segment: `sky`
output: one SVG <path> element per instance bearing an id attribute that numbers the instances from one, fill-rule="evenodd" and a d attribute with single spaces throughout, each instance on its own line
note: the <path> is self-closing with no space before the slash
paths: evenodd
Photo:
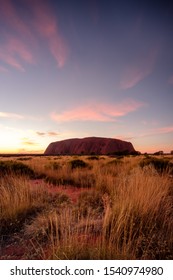
<path id="1" fill-rule="evenodd" d="M 0 153 L 42 153 L 51 142 L 72 138 L 80 138 L 94 136 L 115 138 L 131 142 L 136 150 L 142 152 L 155 152 L 161 150 L 167 153 L 173 149 L 173 22 L 171 1 L 162 3 L 149 1 L 143 1 L 75 0 L 0 0 Z"/>

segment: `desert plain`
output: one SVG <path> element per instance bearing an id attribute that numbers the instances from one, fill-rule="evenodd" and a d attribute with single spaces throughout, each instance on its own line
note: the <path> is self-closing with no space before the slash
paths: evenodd
<path id="1" fill-rule="evenodd" d="M 103 155 L 48 156 L 28 155 L 9 156 L 1 155 L 0 162 L 0 259 L 24 259 L 28 260 L 43 259 L 69 260 L 86 259 L 150 259 L 154 260 L 165 259 L 173 259 L 173 155 L 146 155 L 113 156 Z"/>

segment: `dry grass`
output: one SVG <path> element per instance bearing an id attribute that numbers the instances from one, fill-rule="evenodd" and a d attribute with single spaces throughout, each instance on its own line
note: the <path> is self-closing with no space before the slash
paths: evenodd
<path id="1" fill-rule="evenodd" d="M 36 252 L 39 247 L 39 255 L 29 255 L 28 258 L 59 259 L 173 259 L 173 235 L 172 231 L 173 225 L 173 182 L 168 172 L 160 173 L 151 165 L 139 166 L 144 157 L 126 157 L 119 159 L 104 157 L 92 160 L 88 157 L 83 156 L 79 158 L 87 164 L 81 168 L 72 168 L 70 162 L 78 157 L 35 157 L 25 160 L 25 164 L 31 168 L 38 177 L 43 178 L 33 188 L 33 182 L 26 177 L 17 177 L 16 175 L 4 176 L 0 179 L 0 210 L 1 234 L 13 234 L 22 229 L 23 239 L 30 240 Z M 69 197 L 61 192 L 57 192 L 58 188 L 62 183 L 65 187 L 70 184 L 74 192 L 76 187 L 84 189 L 76 203 L 72 203 Z M 50 193 L 44 181 L 53 183 L 52 189 L 57 188 L 55 193 Z"/>

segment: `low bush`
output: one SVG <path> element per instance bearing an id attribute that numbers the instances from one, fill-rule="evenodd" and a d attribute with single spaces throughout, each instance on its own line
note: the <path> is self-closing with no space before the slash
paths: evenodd
<path id="1" fill-rule="evenodd" d="M 104 209 L 103 199 L 102 198 L 102 194 L 100 192 L 94 191 L 91 190 L 91 191 L 84 192 L 80 194 L 78 201 L 78 205 L 81 213 L 85 216 L 87 216 L 89 212 L 89 211 L 94 210 L 96 214 L 97 213 L 102 213 Z"/>
<path id="2" fill-rule="evenodd" d="M 149 158 L 145 158 L 142 162 L 141 160 L 140 166 L 143 168 L 145 166 L 149 165 L 153 165 L 157 172 L 162 173 L 166 171 L 167 171 L 171 173 L 173 172 L 173 163 L 172 163 L 167 159 L 161 158 L 147 157 Z"/>
<path id="3" fill-rule="evenodd" d="M 59 185 L 75 185 L 75 183 L 73 179 L 69 178 L 70 179 L 64 178 L 59 178 L 48 176 L 46 176 L 44 180 L 45 180 L 45 182 L 56 186 Z"/>
<path id="4" fill-rule="evenodd" d="M 0 197 L 0 234 L 5 235 L 15 232 L 20 230 L 22 226 L 30 216 L 32 216 L 42 208 L 46 197 L 47 199 L 47 192 L 45 194 L 43 189 L 36 188 L 32 189 L 30 184 L 26 178 L 15 175 L 11 176 L 5 175 L 7 176 L 0 177 L 0 190 L 1 188 Z"/>
<path id="5" fill-rule="evenodd" d="M 70 165 L 72 169 L 79 168 L 84 168 L 88 166 L 88 164 L 82 160 L 78 159 L 77 159 L 70 161 Z"/>
<path id="6" fill-rule="evenodd" d="M 32 238 L 37 238 L 37 241 L 42 242 L 46 242 L 51 239 L 56 237 L 56 239 L 60 239 L 61 237 L 61 229 L 59 220 L 59 216 L 57 212 L 56 211 L 52 211 L 54 212 L 43 213 L 39 215 L 32 220 L 30 224 L 26 225 L 24 231 L 25 236 Z"/>
<path id="7" fill-rule="evenodd" d="M 28 176 L 32 178 L 35 177 L 35 172 L 28 166 L 20 162 L 12 161 L 0 161 L 0 174 L 1 176 L 7 174 L 12 173 L 19 176 L 24 175 Z"/>
<path id="8" fill-rule="evenodd" d="M 32 157 L 20 157 L 18 158 L 17 159 L 17 160 L 22 161 L 27 161 L 32 159 Z"/>
<path id="9" fill-rule="evenodd" d="M 99 156 L 90 156 L 86 159 L 91 160 L 99 160 Z"/>
<path id="10" fill-rule="evenodd" d="M 110 165 L 116 165 L 123 164 L 123 160 L 122 162 L 121 159 L 115 159 L 110 161 L 106 164 L 109 166 Z"/>
<path id="11" fill-rule="evenodd" d="M 49 164 L 45 165 L 45 167 L 46 169 L 59 170 L 61 169 L 61 165 L 59 163 L 55 162 L 50 162 Z"/>

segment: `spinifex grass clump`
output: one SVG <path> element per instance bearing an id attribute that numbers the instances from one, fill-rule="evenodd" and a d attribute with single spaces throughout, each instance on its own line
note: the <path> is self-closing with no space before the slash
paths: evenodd
<path id="1" fill-rule="evenodd" d="M 99 156 L 90 156 L 86 159 L 91 160 L 99 160 Z"/>
<path id="2" fill-rule="evenodd" d="M 27 161 L 32 159 L 32 157 L 20 157 L 18 158 L 17 159 L 17 160 L 22 161 Z"/>
<path id="3" fill-rule="evenodd" d="M 79 168 L 84 168 L 88 166 L 88 164 L 82 160 L 78 159 L 73 159 L 75 160 L 70 161 L 70 165 L 72 169 Z"/>
<path id="4" fill-rule="evenodd" d="M 1 234 L 9 234 L 9 233 L 20 229 L 22 223 L 26 218 L 27 216 L 32 214 L 36 211 L 41 207 L 43 202 L 45 199 L 45 193 L 37 188 L 32 190 L 30 185 L 26 178 L 17 176 L 13 174 L 6 176 L 0 178 L 0 222 L 1 226 L 0 230 Z"/>
<path id="5" fill-rule="evenodd" d="M 59 177 L 61 178 L 57 178 L 55 175 L 55 177 L 47 176 L 47 178 L 46 176 L 44 180 L 46 180 L 44 181 L 55 186 L 62 185 L 75 185 L 75 181 L 74 180 L 69 178 L 70 179 L 63 178 Z"/>
<path id="6" fill-rule="evenodd" d="M 50 164 L 45 165 L 46 169 L 55 170 L 59 170 L 63 167 L 57 162 L 55 161 L 53 162 L 48 163 Z"/>
<path id="7" fill-rule="evenodd" d="M 108 204 L 104 219 L 104 233 L 106 242 L 108 246 L 115 247 L 117 252 L 122 258 L 141 259 L 171 259 L 173 256 L 171 250 L 173 243 L 173 237 L 171 229 L 173 225 L 173 217 L 171 208 L 173 198 L 169 196 L 170 190 L 170 184 L 167 176 L 161 176 L 153 171 L 153 167 L 150 166 L 142 170 L 138 167 L 133 170 L 128 174 L 124 174 L 124 178 L 120 178 L 116 187 L 117 191 L 117 197 L 114 197 L 112 206 Z"/>
<path id="8" fill-rule="evenodd" d="M 45 211 L 43 211 L 34 217 L 25 227 L 24 231 L 26 236 L 27 236 L 31 238 L 35 238 L 40 241 L 50 241 L 55 239 L 59 240 L 63 234 L 62 227 L 60 223 L 61 219 L 60 218 L 60 213 L 65 211 L 65 210 L 71 203 L 69 196 L 68 196 L 62 192 L 50 195 L 49 196 L 46 202 L 46 204 L 50 207 L 45 207 Z M 63 226 L 67 226 L 67 224 L 65 225 Z"/>
<path id="9" fill-rule="evenodd" d="M 25 175 L 32 178 L 35 176 L 35 172 L 28 166 L 20 162 L 14 161 L 0 161 L 0 174 L 1 176 L 7 174 L 11 174 L 11 173 L 19 176 L 24 175 Z"/>
<path id="10" fill-rule="evenodd" d="M 45 242 L 50 241 L 54 241 L 54 239 L 58 240 L 60 239 L 62 234 L 61 230 L 61 226 L 59 220 L 59 216 L 57 212 L 55 211 L 52 211 L 48 212 L 42 213 L 34 218 L 31 222 L 31 223 L 25 226 L 24 231 L 26 237 L 38 239 L 36 240 L 40 242 Z"/>
<path id="11" fill-rule="evenodd" d="M 24 223 L 28 220 L 44 212 L 51 211 L 55 208 L 56 210 L 60 205 L 71 204 L 69 197 L 65 194 L 61 193 L 53 193 L 49 192 L 45 185 L 33 185 L 32 182 L 28 181 L 27 177 L 19 177 L 15 175 L 11 176 L 5 176 L 2 178 L 0 178 L 0 226 L 0 233 L 3 235 L 9 234 L 20 230 Z"/>
<path id="12" fill-rule="evenodd" d="M 153 165 L 156 170 L 161 173 L 166 172 L 168 172 L 173 173 L 173 163 L 170 162 L 169 159 L 160 158 L 152 157 L 147 157 L 149 158 L 145 158 L 140 164 L 141 168 L 142 167 L 152 164 L 150 165 Z"/>
<path id="13" fill-rule="evenodd" d="M 101 192 L 99 192 L 95 190 L 89 190 L 91 191 L 86 191 L 81 193 L 78 200 L 79 211 L 85 216 L 87 216 L 87 215 L 90 211 L 94 211 L 95 213 L 96 214 L 103 213 L 104 207 L 104 205 Z"/>
<path id="14" fill-rule="evenodd" d="M 112 160 L 107 163 L 109 165 L 114 165 L 123 164 L 123 161 L 122 160 L 118 158 L 119 159 L 116 159 Z"/>

